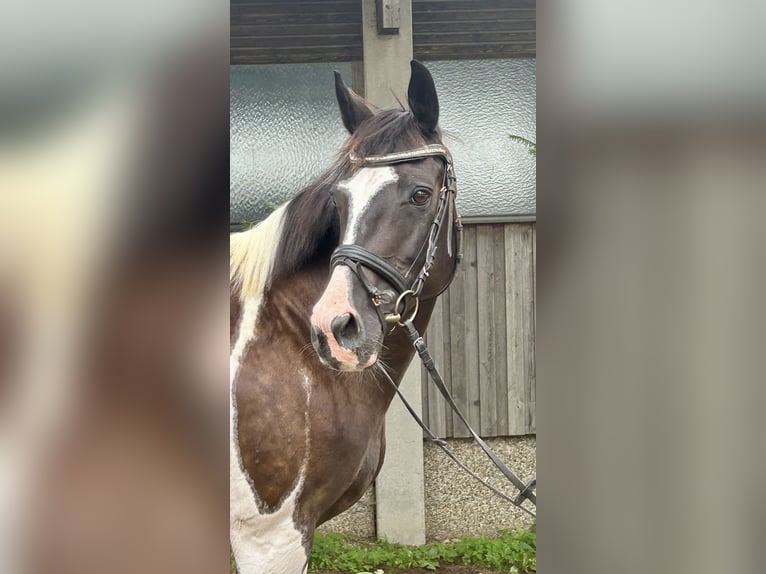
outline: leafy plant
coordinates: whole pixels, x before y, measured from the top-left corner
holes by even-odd
[[[442,543],[436,542],[415,547],[403,546],[380,541],[373,542],[354,539],[337,533],[316,533],[310,563],[310,570],[333,570],[358,573],[371,572],[385,568],[423,568],[432,571],[445,564],[460,564],[523,573],[536,572],[536,535],[534,529],[515,531],[505,530],[500,532],[497,538],[467,537],[455,542]]]
[[[530,154],[536,157],[536,143],[528,139],[521,136],[511,134],[509,136],[511,140],[524,144],[528,149]]]

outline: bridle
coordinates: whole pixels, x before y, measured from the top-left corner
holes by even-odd
[[[441,158],[445,165],[443,183],[439,193],[439,204],[427,236],[415,259],[416,263],[425,248],[426,253],[423,265],[413,279],[408,279],[410,272],[403,274],[377,255],[358,245],[340,245],[333,252],[330,259],[331,269],[339,265],[347,266],[361,281],[380,317],[385,333],[389,333],[397,326],[401,326],[407,334],[428,372],[431,379],[448,404],[467,428],[473,438],[494,464],[518,490],[517,496],[513,499],[496,488],[474,472],[458,459],[443,440],[435,436],[409,403],[386,371],[382,371],[407,409],[432,442],[438,446],[464,470],[496,494],[534,517],[535,513],[522,504],[526,499],[536,506],[535,479],[525,483],[506,466],[470,425],[452,397],[437,370],[423,338],[417,331],[413,323],[418,311],[420,297],[435,260],[439,233],[447,216],[452,224],[448,227],[447,244],[448,255],[452,257],[452,227],[457,231],[457,250],[455,254],[453,271],[445,285],[440,288],[434,298],[447,289],[462,258],[462,224],[455,205],[457,190],[452,156],[444,145],[433,144],[412,150],[362,158],[351,155],[351,162],[360,167],[387,166],[433,157]],[[382,278],[396,290],[381,291],[370,282],[363,272],[363,268],[367,268]],[[390,312],[384,313],[381,309],[383,304],[394,306]]]
[[[332,269],[339,265],[345,265],[360,279],[380,317],[385,332],[390,332],[398,324],[402,324],[402,317],[409,307],[412,320],[417,312],[423,288],[433,266],[438,248],[437,240],[445,219],[449,218],[450,224],[447,230],[447,253],[452,258],[452,231],[454,226],[457,236],[457,249],[454,259],[454,267],[450,278],[434,297],[438,296],[447,289],[462,258],[462,224],[455,206],[457,191],[453,160],[449,150],[441,144],[432,144],[413,150],[360,158],[352,154],[350,158],[352,163],[360,167],[372,167],[387,166],[434,157],[442,159],[445,165],[442,186],[439,192],[438,207],[427,236],[420,248],[415,259],[416,262],[425,248],[425,258],[419,273],[410,279],[410,271],[403,274],[379,256],[358,245],[346,244],[338,246],[331,255],[330,264]],[[387,282],[394,290],[380,290],[364,275],[363,268],[369,269]],[[386,314],[380,309],[384,305],[393,307]]]

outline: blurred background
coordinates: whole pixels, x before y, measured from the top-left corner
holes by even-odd
[[[227,388],[228,38],[228,6],[173,1],[106,3],[77,0],[73,3],[20,3],[4,6],[0,29],[0,522],[0,572],[210,572],[228,569]]]
[[[538,565],[542,573],[764,572],[761,537],[766,528],[766,486],[764,336],[766,172],[766,42],[761,28],[766,19],[766,4],[758,1],[712,2],[609,2],[595,0],[538,4],[538,280],[537,285]]]

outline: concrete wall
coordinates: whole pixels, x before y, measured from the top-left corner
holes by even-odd
[[[427,441],[424,445],[424,476],[426,535],[427,540],[444,540],[469,535],[495,535],[498,530],[530,526],[532,522],[530,517],[496,496],[463,472],[434,445]],[[488,438],[487,442],[521,479],[526,481],[534,477],[536,472],[535,436]],[[357,504],[319,529],[325,532],[340,532],[366,538],[375,538],[375,488],[371,488]],[[461,460],[496,487],[510,494],[515,495],[511,486],[499,472],[495,470],[482,451],[468,439],[447,439],[449,446]]]

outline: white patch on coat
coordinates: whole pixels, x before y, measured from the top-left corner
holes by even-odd
[[[342,244],[354,244],[358,233],[361,218],[377,194],[388,185],[397,181],[398,176],[395,170],[389,166],[381,167],[365,167],[356,172],[353,177],[339,184],[340,188],[346,191],[349,201],[349,211],[348,220]]]
[[[308,557],[303,544],[303,534],[295,526],[293,518],[297,498],[303,483],[302,478],[276,511],[270,514],[255,514],[248,516],[231,516],[230,538],[239,574],[305,574]]]
[[[255,329],[261,302],[261,297],[253,299],[244,299],[242,303],[242,316],[240,321],[237,339],[230,355],[230,386],[232,401],[234,401],[234,385],[239,368],[241,360],[249,343],[255,339]]]
[[[306,472],[310,442],[309,423],[309,408],[311,392],[311,381],[304,372],[302,384],[306,394],[305,428],[306,453],[296,484],[274,512],[266,514],[260,511],[252,483],[242,465],[237,437],[236,380],[241,361],[250,345],[257,340],[256,326],[261,299],[249,299],[244,301],[238,336],[230,357],[230,385],[231,401],[230,434],[230,541],[240,574],[306,574],[308,556],[303,544],[304,533],[295,525],[294,516],[297,500],[302,490]]]

